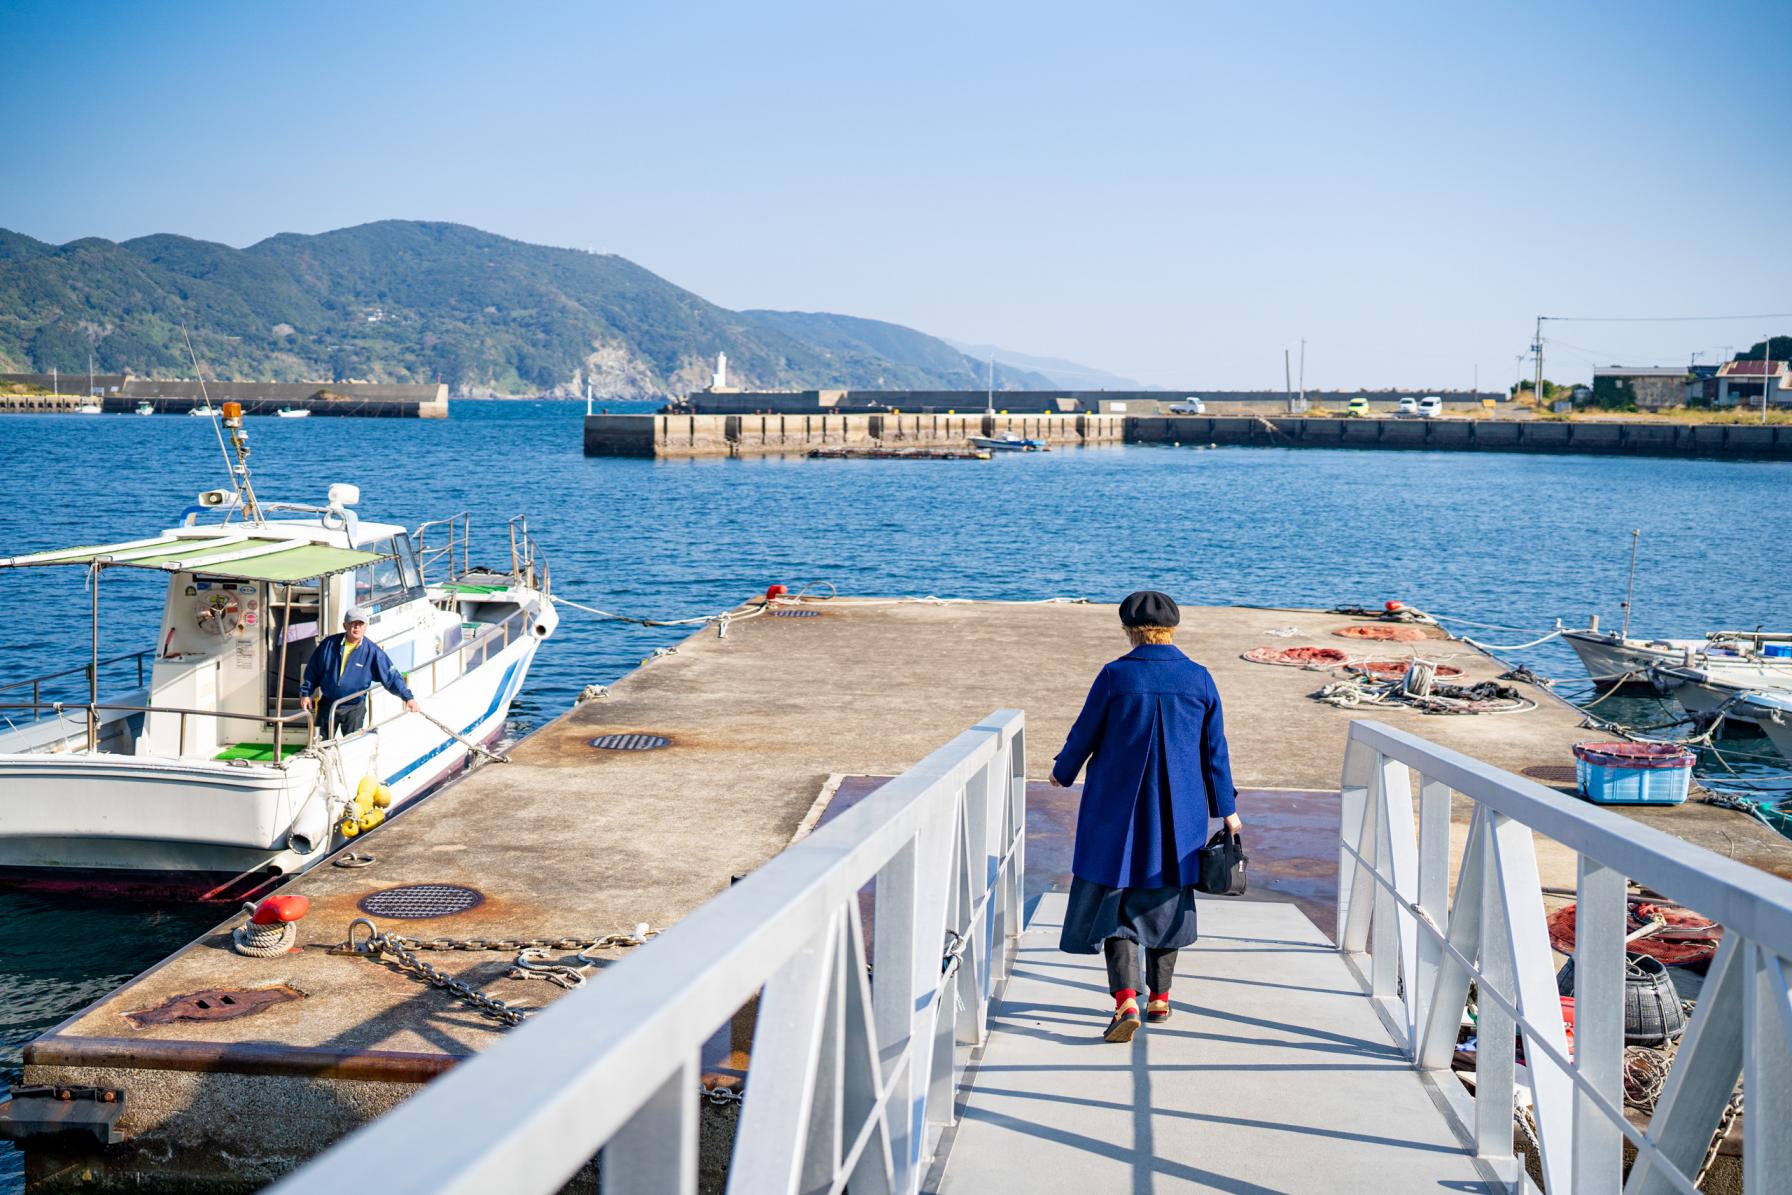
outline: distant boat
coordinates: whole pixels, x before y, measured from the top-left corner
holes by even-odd
[[[1011,433],[998,437],[974,436],[969,437],[971,444],[978,448],[993,451],[1019,452],[1030,451],[1050,451],[1046,441],[1035,439],[1024,439]]]
[[[155,414],[154,404],[146,400],[138,403],[135,408],[135,414],[142,416],[150,416]]]
[[[311,413],[309,409],[297,408],[286,406],[277,411],[276,416],[284,418],[300,418],[309,417]]]
[[[207,405],[190,408],[188,412],[189,416],[199,417],[216,418],[220,415],[218,410]]]
[[[98,415],[103,413],[103,408],[100,404],[89,401],[84,403],[77,407],[77,413],[85,415]]]

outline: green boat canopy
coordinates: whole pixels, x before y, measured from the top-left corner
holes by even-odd
[[[144,568],[167,572],[193,572],[224,579],[289,583],[347,571],[383,558],[382,554],[303,541],[261,538],[245,533],[216,537],[183,537],[169,535],[114,544],[83,547],[0,559],[0,568],[11,568],[67,565]]]

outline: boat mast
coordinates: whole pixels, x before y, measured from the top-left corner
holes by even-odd
[[[1632,552],[1626,598],[1623,604],[1623,620],[1620,635],[1621,640],[1627,638],[1630,621],[1640,535],[1640,529],[1634,529]]]

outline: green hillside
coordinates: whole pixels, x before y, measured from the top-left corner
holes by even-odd
[[[164,233],[117,243],[91,238],[56,246],[0,229],[0,370],[84,372],[91,354],[96,370],[162,377],[192,376],[181,329],[185,326],[209,375],[238,380],[447,381],[456,393],[578,393],[586,382],[605,397],[640,397],[689,391],[708,382],[716,352],[728,353],[731,383],[748,388],[973,388],[983,384],[983,366],[941,341],[900,326],[841,316],[728,311],[618,256],[531,245],[454,224],[384,221],[312,236],[283,233],[242,250]],[[997,367],[997,385],[1007,388],[1048,387],[1045,377]]]

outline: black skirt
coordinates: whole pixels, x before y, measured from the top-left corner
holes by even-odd
[[[1193,887],[1166,887],[1151,889],[1111,888],[1073,876],[1059,949],[1068,953],[1091,954],[1100,953],[1107,938],[1130,940],[1147,949],[1181,949],[1197,940],[1196,904]]]

